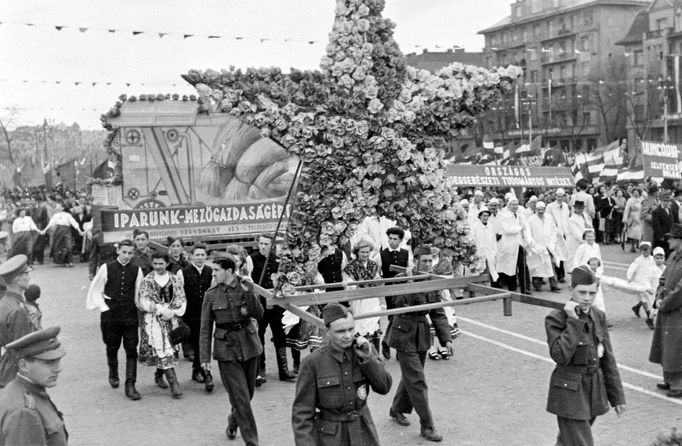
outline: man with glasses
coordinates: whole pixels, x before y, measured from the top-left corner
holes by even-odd
[[[0,285],[6,285],[4,296],[0,301],[0,346],[4,348],[8,344],[35,330],[30,317],[25,305],[24,292],[28,286],[30,281],[27,255],[20,254],[11,258],[0,266]],[[4,388],[7,384],[15,378],[18,370],[16,363],[5,350],[0,359],[0,388]],[[3,286],[0,289],[0,295],[2,290]]]

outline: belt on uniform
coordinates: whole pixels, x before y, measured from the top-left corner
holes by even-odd
[[[559,366],[555,369],[557,370],[588,375],[591,375],[597,373],[599,369],[599,364],[591,366]]]
[[[243,322],[239,323],[216,323],[216,328],[223,329],[229,331],[238,331],[248,326],[248,322]]]
[[[366,412],[366,405],[360,409],[353,411],[342,413],[337,413],[327,410],[323,409],[319,409],[319,412],[317,412],[317,417],[323,421],[338,422],[350,422],[354,421]]]
[[[396,316],[404,317],[410,319],[420,319],[427,315],[428,313],[429,312],[419,311],[414,311],[416,312],[402,313]]]

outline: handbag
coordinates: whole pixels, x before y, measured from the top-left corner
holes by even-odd
[[[171,331],[169,335],[170,340],[173,345],[179,344],[185,341],[189,336],[191,332],[190,327],[186,323],[181,320],[178,321],[178,326]]]

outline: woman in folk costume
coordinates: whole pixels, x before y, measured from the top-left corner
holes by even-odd
[[[72,216],[64,210],[66,206],[62,203],[56,202],[55,212],[52,216],[48,224],[40,233],[43,235],[51,228],[55,228],[53,239],[52,251],[53,259],[56,264],[65,266],[72,267],[72,254],[73,240],[71,230],[72,227],[82,235],[84,235],[78,224]]]
[[[27,256],[29,266],[33,265],[33,232],[37,233],[40,231],[31,217],[27,215],[27,209],[22,207],[17,209],[17,215],[12,224],[12,231],[13,237],[11,250],[8,256],[10,258],[16,255],[23,254]]]
[[[496,234],[490,219],[491,211],[484,206],[478,213],[478,219],[471,224],[471,236],[474,241],[476,248],[476,252],[481,261],[485,263],[485,268],[484,273],[489,273],[491,277],[492,282],[497,282],[499,276],[496,269],[497,243]]]
[[[155,381],[158,386],[165,389],[170,385],[171,393],[174,398],[179,398],[182,394],[175,371],[177,364],[175,345],[171,340],[171,332],[180,325],[180,318],[185,312],[187,303],[183,286],[181,281],[178,277],[167,270],[169,262],[168,254],[154,253],[152,257],[152,263],[153,271],[148,274],[141,283],[136,299],[136,305],[142,313],[142,320],[139,357],[140,362],[145,362],[149,365],[156,367]],[[168,381],[167,385],[163,379],[164,374]]]
[[[533,242],[532,246],[528,253],[528,259],[527,261],[535,290],[540,291],[546,277],[548,279],[551,291],[556,292],[559,290],[552,260],[558,258],[555,247],[557,236],[557,227],[552,217],[545,212],[546,206],[544,202],[538,201],[535,206],[536,208],[536,214],[530,217],[528,223]]]
[[[583,242],[583,235],[588,228],[592,228],[591,220],[589,216],[584,212],[585,206],[583,201],[578,200],[574,202],[572,213],[567,224],[566,243],[567,250],[566,271],[570,271],[579,264],[574,263],[575,255],[578,248]]]
[[[344,282],[353,282],[379,279],[379,268],[377,263],[370,259],[370,255],[374,249],[373,243],[367,239],[363,239],[355,245],[353,249],[354,259],[348,263],[344,269]],[[368,318],[356,320],[355,328],[357,333],[368,339],[374,346],[379,353],[380,349],[380,342],[381,334],[379,317]],[[350,308],[353,314],[357,315],[365,313],[381,311],[381,307],[379,299],[375,297],[350,301]],[[360,289],[369,285],[359,285]],[[352,289],[356,287],[352,285],[347,288]]]
[[[496,261],[496,269],[502,281],[510,291],[515,291],[517,287],[517,279],[520,285],[522,293],[530,293],[530,275],[526,263],[525,247],[530,246],[532,240],[526,218],[520,210],[518,199],[511,193],[506,193],[507,206],[501,210],[496,222],[496,228],[503,235],[498,243],[498,251]]]

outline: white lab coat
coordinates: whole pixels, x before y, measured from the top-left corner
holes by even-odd
[[[557,259],[555,246],[557,237],[557,230],[556,225],[551,216],[545,213],[542,220],[536,215],[531,216],[528,221],[529,229],[532,237],[533,243],[532,247],[528,250],[527,261],[531,276],[543,278],[554,277],[554,270],[550,253]]]
[[[570,273],[574,267],[580,265],[574,263],[575,254],[578,248],[583,242],[583,234],[586,229],[592,225],[589,223],[588,216],[583,213],[583,216],[573,213],[569,219],[567,226],[566,241],[567,254],[566,265],[566,272]]]
[[[497,244],[495,233],[495,231],[491,225],[490,220],[486,226],[479,219],[471,225],[471,230],[470,234],[475,244],[479,256],[485,259],[487,265],[492,279],[493,281],[497,281],[499,275],[496,268]]]
[[[556,202],[549,203],[546,207],[546,214],[552,216],[557,228],[557,235],[555,245],[556,254],[552,254],[560,261],[567,261],[567,249],[566,238],[568,222],[570,217],[570,211],[568,203],[562,203],[561,206]]]
[[[530,245],[532,240],[528,227],[527,220],[519,208],[516,218],[509,208],[505,208],[500,211],[496,220],[496,230],[502,234],[502,238],[498,242],[498,251],[496,261],[496,269],[498,273],[503,273],[510,276],[516,275],[516,269],[519,247]]]

